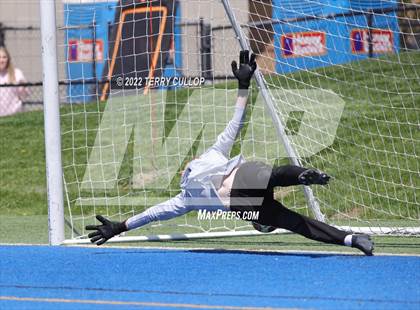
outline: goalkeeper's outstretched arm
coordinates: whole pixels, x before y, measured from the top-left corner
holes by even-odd
[[[251,79],[257,67],[255,59],[255,54],[251,54],[249,58],[249,51],[245,50],[240,52],[239,63],[240,61],[239,68],[237,62],[233,60],[231,65],[232,69],[232,72],[238,80],[238,94],[236,102],[234,115],[222,133],[218,136],[214,145],[210,148],[222,153],[225,157],[229,158],[230,152],[235,141],[243,124],[248,96],[248,90],[250,86]]]
[[[209,207],[207,204],[195,206],[189,203],[186,205],[183,191],[175,197],[164,202],[149,208],[143,212],[130,218],[123,222],[114,222],[107,219],[100,215],[96,216],[97,220],[101,222],[101,225],[90,225],[86,226],[86,230],[94,230],[88,236],[92,242],[101,245],[114,236],[126,231],[138,228],[155,221],[168,220],[182,215],[193,210],[205,209],[213,211],[221,207],[219,206]],[[248,94],[248,89],[250,85],[250,81],[257,67],[254,53],[249,58],[249,51],[241,51],[239,59],[240,62],[239,67],[235,61],[231,62],[233,75],[238,79],[238,94],[234,116],[225,129],[218,137],[212,148],[221,153],[228,158],[230,151],[243,123],[244,112],[246,107]]]
[[[101,245],[111,238],[122,233],[123,232],[141,227],[149,223],[160,220],[168,220],[172,218],[180,216],[192,210],[184,204],[182,194],[178,194],[177,196],[164,202],[149,208],[143,212],[139,214],[129,218],[125,221],[121,222],[115,222],[107,219],[100,215],[96,216],[97,220],[101,222],[101,225],[90,225],[86,226],[86,230],[94,230],[87,235],[91,240],[92,243],[96,243],[97,245]]]
[[[166,201],[151,207],[147,209],[143,212],[129,218],[122,222],[115,222],[107,219],[100,215],[96,215],[96,219],[101,222],[101,225],[90,225],[86,226],[86,230],[94,230],[87,235],[91,240],[92,243],[96,243],[97,245],[101,245],[111,238],[122,233],[123,232],[139,228],[153,222],[167,220],[183,215],[193,210],[198,210],[203,209],[213,211],[220,209],[219,205],[210,206],[205,204],[201,205],[186,204],[184,199],[189,199],[184,197],[183,192],[180,193],[180,194]]]

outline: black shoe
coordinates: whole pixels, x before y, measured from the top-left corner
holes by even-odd
[[[313,169],[308,169],[301,173],[298,177],[300,184],[307,185],[316,184],[325,185],[329,182],[330,176],[323,172]]]
[[[369,256],[373,256],[374,244],[369,235],[363,234],[354,234],[352,237],[352,247],[354,247],[360,250],[365,253],[365,255]]]

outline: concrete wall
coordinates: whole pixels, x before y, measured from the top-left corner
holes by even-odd
[[[213,73],[216,76],[223,76],[231,73],[230,64],[233,58],[237,58],[239,51],[239,44],[232,29],[214,31],[212,35],[212,49],[213,55],[212,59]],[[182,14],[185,21],[197,21],[201,16],[205,22],[209,23],[213,26],[229,25],[229,21],[227,17],[221,1],[217,0],[197,0],[193,1],[182,1],[181,6]],[[184,62],[184,74],[189,75],[200,75],[199,35],[199,31],[197,27],[185,27],[183,32]],[[246,23],[248,19],[248,2],[245,0],[231,0],[230,2],[237,18],[240,23]]]

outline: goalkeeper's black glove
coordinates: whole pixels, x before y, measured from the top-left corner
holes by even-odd
[[[240,51],[240,55],[239,59],[240,63],[238,68],[236,61],[232,61],[231,65],[232,67],[232,71],[234,75],[238,80],[238,89],[248,89],[250,85],[250,81],[257,67],[255,59],[255,54],[251,54],[251,56],[249,59],[249,53],[248,49],[243,51]]]
[[[328,184],[330,177],[329,175],[323,172],[313,169],[307,169],[298,176],[299,183],[305,185],[317,184],[324,185]]]
[[[88,237],[91,238],[90,241],[97,244],[98,246],[104,244],[108,240],[116,235],[128,230],[126,226],[125,222],[113,222],[107,219],[100,215],[96,215],[96,219],[102,223],[102,225],[87,225],[85,230],[96,230],[88,234]]]

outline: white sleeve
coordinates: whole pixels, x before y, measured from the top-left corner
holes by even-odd
[[[212,148],[221,153],[228,158],[232,147],[243,124],[247,99],[247,97],[238,96],[235,108],[235,111],[233,116],[224,130],[217,138],[216,143],[210,148]]]
[[[128,231],[145,225],[151,222],[162,220],[168,220],[172,218],[177,217],[186,213],[191,210],[185,204],[181,193],[174,197],[164,202],[154,206],[147,209],[143,212],[127,219],[126,224]]]

